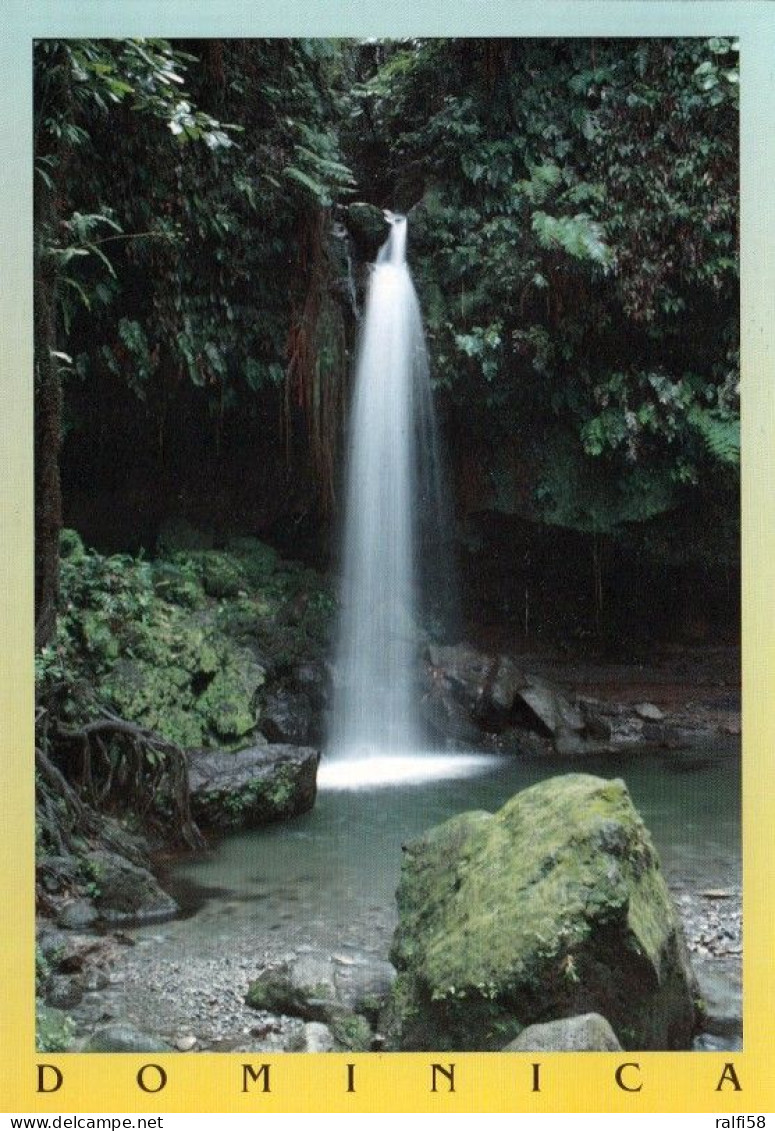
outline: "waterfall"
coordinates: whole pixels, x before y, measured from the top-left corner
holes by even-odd
[[[407,219],[387,214],[392,228],[372,270],[363,320],[350,417],[341,609],[336,662],[337,680],[328,754],[340,760],[416,754],[423,744],[419,712],[418,665],[421,623],[428,610],[429,564],[442,574],[443,527],[448,524],[426,350],[419,304],[406,261]]]

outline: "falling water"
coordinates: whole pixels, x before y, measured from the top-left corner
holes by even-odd
[[[443,545],[438,535],[446,520],[427,357],[419,306],[405,257],[407,225],[404,217],[390,217],[393,228],[374,265],[366,303],[351,412],[341,618],[337,659],[338,682],[329,752],[337,759],[376,759],[417,754],[423,743],[418,708],[418,628],[426,611],[422,595],[426,558],[438,565]]]

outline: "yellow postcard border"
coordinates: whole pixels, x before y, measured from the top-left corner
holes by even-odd
[[[773,460],[775,429],[775,130],[775,6],[767,0],[472,0],[443,5],[432,0],[287,0],[283,8],[256,0],[127,0],[7,1],[0,40],[2,166],[0,170],[0,572],[0,779],[6,812],[0,826],[5,897],[0,908],[3,984],[0,1012],[0,1104],[5,1112],[605,1112],[772,1112],[775,1090],[770,1045],[775,1034],[775,939],[772,882],[775,712],[772,708],[775,665],[775,480]],[[32,555],[32,226],[31,45],[36,37],[150,35],[171,37],[226,36],[478,35],[655,36],[736,34],[741,41],[742,101],[743,633],[744,1050],[736,1053],[518,1054],[197,1054],[34,1054]]]

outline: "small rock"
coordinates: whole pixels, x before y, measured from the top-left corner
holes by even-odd
[[[327,1025],[319,1022],[308,1022],[304,1026],[301,1042],[301,1046],[298,1051],[317,1053],[332,1052],[335,1047],[335,1041],[333,1035]]]
[[[172,1047],[164,1041],[157,1037],[143,1032],[128,1024],[116,1023],[95,1031],[84,1046],[84,1051],[99,1052],[161,1052],[172,1051]]]
[[[183,1052],[191,1051],[197,1045],[197,1038],[192,1035],[185,1035],[176,1039],[175,1043],[175,1047],[178,1051]]]
[[[664,719],[664,712],[654,704],[646,702],[635,705],[634,711],[642,719],[656,721]]]
[[[56,973],[52,978],[47,995],[48,1004],[56,1009],[66,1010],[74,1008],[81,1002],[83,995],[83,988],[79,979]]]
[[[356,1052],[367,1051],[371,1049],[373,1035],[371,1026],[364,1016],[357,1014],[341,1014],[331,1019],[331,1028],[334,1039],[338,1048]]]
[[[91,968],[84,973],[83,978],[83,988],[85,992],[95,992],[106,988],[109,984],[110,979],[103,969],[96,968]]]
[[[57,922],[59,926],[68,930],[82,930],[91,926],[98,920],[98,914],[89,900],[74,900],[64,905],[57,916]]]
[[[517,1038],[506,1046],[502,1051],[621,1051],[622,1047],[609,1022],[599,1014],[595,1012],[529,1026],[522,1031]]]

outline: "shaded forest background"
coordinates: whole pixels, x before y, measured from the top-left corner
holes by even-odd
[[[738,54],[732,39],[674,40],[458,40],[44,41],[36,46],[36,540],[37,644],[50,640],[57,606],[59,529],[70,525],[100,551],[154,554],[171,530],[197,529],[215,546],[249,533],[320,569],[335,568],[349,381],[368,266],[385,234],[383,207],[409,212],[411,263],[427,325],[432,371],[453,480],[458,545],[469,623],[524,635],[710,638],[736,634],[739,609]]]

